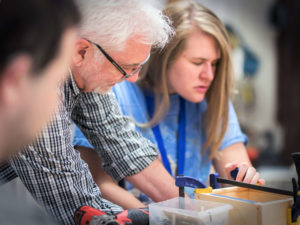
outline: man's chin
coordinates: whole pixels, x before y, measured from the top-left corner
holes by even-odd
[[[99,94],[105,94],[109,92],[112,88],[113,87],[104,87],[106,88],[102,87],[101,88],[99,87],[95,89],[94,88],[94,92],[95,92]]]

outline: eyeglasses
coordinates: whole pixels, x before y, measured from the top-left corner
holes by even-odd
[[[122,68],[108,53],[98,44],[89,40],[86,41],[88,41],[97,47],[103,54],[115,67],[117,69],[123,74],[123,79],[126,79],[138,73],[141,69],[143,65],[147,62],[150,57],[150,53],[148,56],[146,60],[138,66],[138,68],[133,72],[129,74],[128,75],[124,69],[122,69]]]

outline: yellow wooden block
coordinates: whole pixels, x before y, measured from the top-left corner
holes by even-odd
[[[212,193],[213,190],[212,187],[207,187],[209,188],[199,188],[194,190],[194,194],[207,193]]]

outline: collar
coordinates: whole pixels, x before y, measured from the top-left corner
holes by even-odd
[[[69,67],[69,75],[70,73],[69,83],[73,93],[75,96],[79,95],[81,92],[78,87],[74,79],[71,69]]]

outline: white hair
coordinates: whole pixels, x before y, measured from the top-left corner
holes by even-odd
[[[101,46],[111,48],[122,49],[129,38],[134,37],[139,37],[138,40],[146,44],[150,44],[155,47],[162,48],[167,43],[174,32],[170,25],[170,20],[162,14],[161,8],[157,0],[76,0],[81,11],[83,19],[81,24],[80,33],[81,37],[87,38],[100,44]]]

